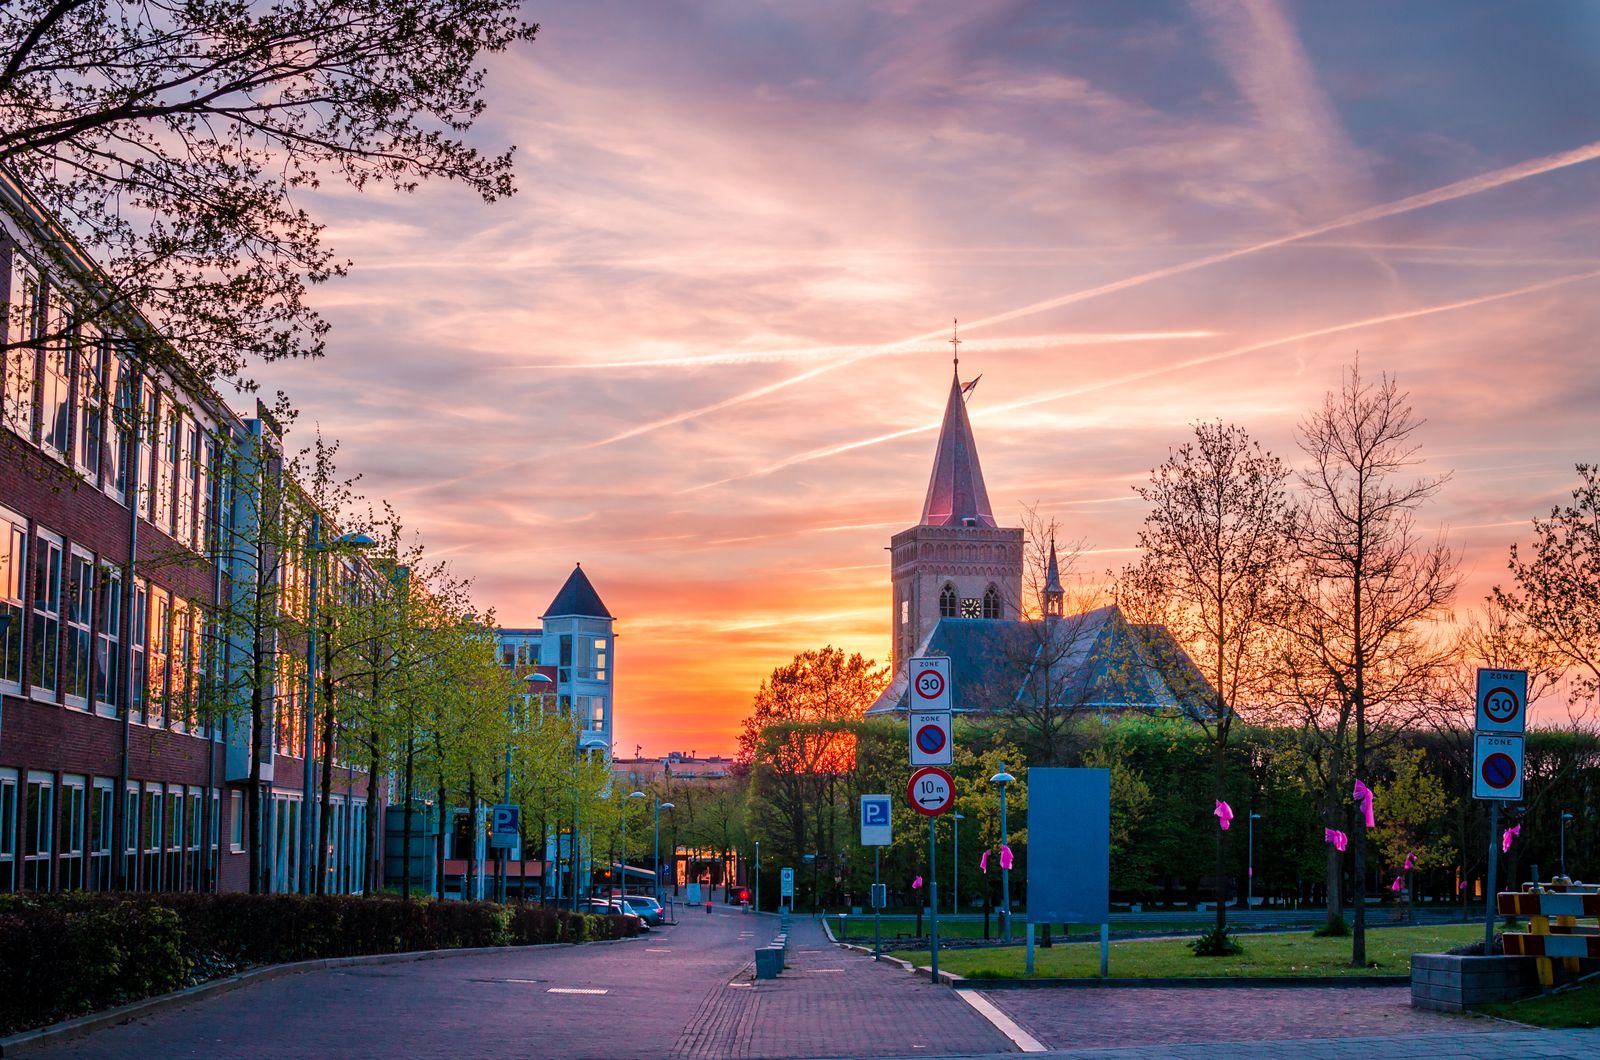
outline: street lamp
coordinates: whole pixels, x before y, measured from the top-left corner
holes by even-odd
[[[959,822],[965,818],[958,812],[953,812],[951,816],[953,833],[953,847],[952,916],[959,914]]]
[[[1262,818],[1259,813],[1252,812],[1248,815],[1247,830],[1247,900],[1246,909],[1249,910],[1253,905],[1253,829],[1254,821]]]
[[[760,842],[758,839],[755,843],[755,870],[754,893],[754,908],[758,914],[761,908],[759,891],[761,875],[760,854]]]
[[[1561,875],[1567,877],[1567,869],[1565,859],[1565,834],[1568,822],[1574,819],[1574,813],[1563,811],[1560,818],[1560,853]]]
[[[309,895],[314,892],[313,847],[314,790],[315,786],[313,744],[315,706],[318,678],[317,651],[317,608],[319,593],[319,553],[335,548],[365,549],[376,545],[376,541],[366,534],[357,532],[343,534],[330,543],[322,542],[321,512],[313,509],[307,543],[308,560],[310,565],[307,648],[307,689],[303,730],[303,786],[300,853],[301,857],[301,893]],[[408,805],[405,812],[409,815],[411,809]]]
[[[655,802],[654,829],[654,850],[653,863],[655,871],[655,896],[658,906],[661,902],[662,892],[660,877],[660,812],[664,809],[670,810],[675,808],[675,804],[671,802],[662,802],[658,798]]]
[[[1006,847],[1008,835],[1006,790],[1009,784],[1015,781],[1015,777],[1007,772],[1002,761],[999,772],[990,778],[991,783],[998,785],[1000,790],[1001,840],[1002,848]],[[1002,856],[1003,901],[1002,912],[1004,920],[1003,927],[1003,940],[1009,943],[1011,939],[1011,914],[1009,884],[1009,870]]]
[[[644,792],[636,790],[630,793],[621,806],[621,861],[620,874],[622,878],[622,893],[625,897],[627,892],[626,885],[627,857],[626,840],[626,832],[627,810],[633,799],[642,799],[647,797]]]

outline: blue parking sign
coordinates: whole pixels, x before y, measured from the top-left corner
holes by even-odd
[[[861,846],[886,846],[892,843],[891,797],[887,795],[862,795],[860,805]]]
[[[516,847],[519,838],[520,826],[520,807],[512,804],[497,804],[492,808],[490,826],[492,848],[501,849],[508,849]]]

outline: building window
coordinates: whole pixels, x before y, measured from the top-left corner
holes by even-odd
[[[91,632],[94,595],[94,564],[92,558],[73,550],[70,565],[71,576],[67,587],[65,696],[69,705],[87,709],[91,690],[92,652],[94,647]]]
[[[146,652],[148,635],[149,591],[145,581],[135,578],[130,629],[130,665],[129,686],[132,695],[129,705],[133,722],[143,722],[147,680]]]
[[[191,630],[187,605],[182,599],[173,598],[171,602],[169,642],[169,657],[166,713],[169,726],[182,729],[191,719],[190,681],[191,675]]]
[[[82,889],[84,885],[84,865],[87,803],[85,778],[81,776],[64,776],[62,780],[60,826],[61,838],[58,862],[61,889]]]
[[[605,731],[606,701],[604,697],[596,696],[591,698],[591,729],[595,731]]]
[[[95,779],[88,809],[88,871],[86,887],[91,890],[105,891],[110,888],[114,794],[113,781],[109,778]]]
[[[593,643],[594,657],[594,680],[602,682],[607,681],[608,661],[607,641],[603,638],[596,638]]]
[[[0,629],[0,687],[9,687],[13,692],[20,691],[22,675],[23,629],[23,594],[26,566],[27,540],[26,523],[21,519],[0,509],[0,615],[8,619]]]
[[[103,440],[102,431],[106,393],[106,377],[109,367],[109,356],[98,331],[90,325],[80,327],[76,375],[76,421],[75,436],[77,468],[93,484],[98,484]]]
[[[150,891],[160,890],[162,883],[161,865],[162,839],[164,822],[162,790],[160,786],[147,784],[145,794],[144,837],[144,871],[143,888]]]
[[[168,713],[168,654],[171,630],[171,605],[169,595],[163,590],[156,588],[151,590],[152,605],[147,652],[147,664],[148,680],[146,722],[152,726],[160,726]]]
[[[52,289],[49,294],[40,383],[41,441],[44,448],[64,460],[70,455],[70,430],[72,419],[72,408],[70,390],[70,309],[61,299],[60,292]]]
[[[957,594],[953,586],[947,583],[941,590],[939,598],[939,612],[941,617],[946,618],[959,617],[959,602]]]
[[[903,625],[908,625],[910,620],[910,602],[907,600],[902,600],[900,604],[900,623]]]
[[[120,502],[125,499],[128,470],[133,458],[128,448],[136,415],[136,399],[137,389],[124,344],[114,340],[106,345],[107,368],[106,381],[107,391],[113,401],[107,423],[107,444],[105,450],[107,465],[104,480],[107,492]]]
[[[512,667],[516,665],[517,651],[516,647],[510,644],[506,644],[502,646],[502,664],[507,667]]]
[[[30,683],[33,693],[46,692],[53,698],[57,690],[60,651],[63,548],[59,540],[48,538],[41,533],[39,537],[37,578],[33,604],[32,661]]]
[[[992,584],[986,590],[983,597],[982,610],[982,617],[986,619],[999,619],[1001,615],[1000,595],[996,586]]]
[[[137,782],[128,783],[124,794],[125,798],[123,822],[124,838],[124,886],[131,889],[137,889],[140,880],[139,865],[140,791]]]
[[[152,385],[148,381],[141,383],[138,411],[132,427],[138,438],[136,457],[137,465],[132,474],[138,488],[138,513],[141,518],[151,519],[151,500],[155,495],[155,485],[152,475],[153,459],[155,448],[153,437],[159,427],[157,395]]]
[[[17,876],[16,852],[17,848],[17,810],[18,806],[17,791],[18,777],[16,769],[0,769],[0,895],[16,890]]]
[[[35,387],[38,353],[35,345],[15,345],[4,352],[4,398],[0,413],[2,422],[31,443],[34,439],[35,419]],[[11,296],[8,308],[6,344],[38,343],[42,321],[39,274],[14,251],[11,255],[12,271]]]
[[[559,658],[558,681],[563,684],[568,683],[572,680],[573,651],[573,641],[571,635],[564,634],[559,637]]]
[[[230,850],[235,853],[243,852],[245,839],[244,803],[243,792],[238,790],[232,790],[229,796],[229,813],[230,817],[229,836]]]
[[[99,583],[99,628],[97,632],[94,677],[94,694],[96,705],[114,717],[120,698],[120,635],[123,604],[121,588],[121,574],[113,568],[107,567],[101,569]]]
[[[176,536],[184,544],[193,547],[196,541],[195,504],[200,457],[199,452],[199,432],[194,422],[186,417],[179,419],[175,417],[173,431],[178,440],[176,483],[177,495]]]
[[[24,817],[25,830],[23,848],[23,887],[30,890],[42,891],[49,890],[52,884],[51,857],[53,848],[54,796],[53,775],[41,772],[30,772],[27,777]]]

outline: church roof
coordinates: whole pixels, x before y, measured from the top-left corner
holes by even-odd
[[[1163,626],[1129,624],[1114,605],[1048,621],[942,618],[914,655],[950,656],[952,709],[964,712],[1002,713],[1022,707],[1037,709],[1047,696],[1055,708],[1066,711],[1210,714],[1213,694],[1207,681]],[[870,717],[906,710],[907,668],[902,667],[891,684],[867,712]]]
[[[954,376],[941,427],[921,523],[928,526],[997,526],[988,499],[958,376]]]
[[[1063,595],[1064,591],[1059,574],[1059,568],[1053,535],[1050,544],[1044,591],[1046,595]]]
[[[575,568],[544,612],[542,618],[569,616],[596,617],[609,619],[613,618],[579,564]]]

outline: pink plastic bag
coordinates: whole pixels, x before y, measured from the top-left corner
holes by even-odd
[[[1220,829],[1224,831],[1229,830],[1230,824],[1234,814],[1227,802],[1218,800],[1215,805],[1214,814],[1219,820]]]
[[[914,878],[911,885],[912,889],[920,889],[923,884],[923,878],[919,875]]]
[[[1339,852],[1345,852],[1348,842],[1348,838],[1345,832],[1337,830],[1325,828],[1325,843],[1332,843]]]
[[[1504,830],[1502,837],[1502,853],[1508,853],[1515,839],[1520,836],[1521,826],[1520,824]]]
[[[980,871],[986,874],[987,872],[987,865],[990,851],[986,849],[983,852],[979,862]]]
[[[1353,796],[1360,805],[1364,815],[1366,827],[1370,829],[1375,828],[1375,822],[1373,806],[1373,793],[1361,780],[1355,780],[1353,790]]]
[[[1003,843],[1000,851],[1000,864],[1002,869],[1008,871],[1014,866],[1014,860],[1011,848]]]

